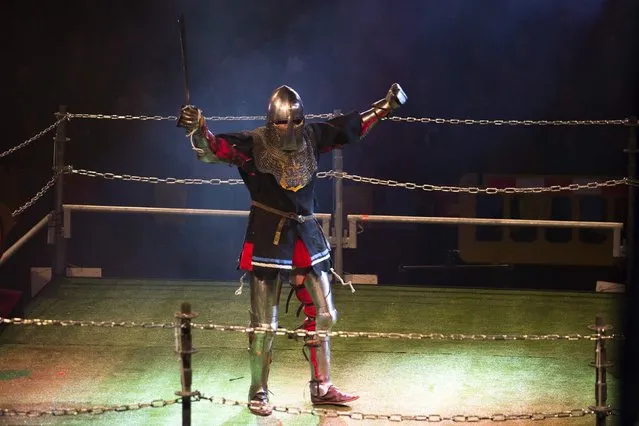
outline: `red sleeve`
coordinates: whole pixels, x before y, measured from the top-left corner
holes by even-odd
[[[252,137],[249,132],[221,134],[215,136],[204,124],[200,130],[200,134],[203,135],[210,150],[220,161],[240,167],[244,166],[246,163],[252,159],[251,151],[252,145]]]

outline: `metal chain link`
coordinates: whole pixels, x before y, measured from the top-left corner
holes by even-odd
[[[572,418],[595,414],[594,410],[581,408],[555,412],[539,412],[519,414],[465,415],[461,414],[449,416],[434,414],[410,415],[395,413],[386,414],[368,413],[350,411],[346,412],[327,409],[308,409],[291,406],[281,406],[273,405],[272,409],[276,412],[294,415],[309,415],[325,417],[343,418],[347,417],[356,420],[384,420],[394,422],[410,421],[437,422],[449,421],[456,422],[476,422],[489,420],[498,422],[513,420],[540,420],[558,418]],[[103,406],[95,406],[88,408],[71,408],[44,410],[19,410],[4,408],[0,408],[0,417],[39,417],[47,415],[58,416],[76,416],[82,414],[100,415],[110,412],[120,412],[135,411],[148,408],[161,408],[183,402],[183,397],[178,398],[165,400],[159,399],[150,402]],[[236,400],[224,397],[210,397],[197,393],[190,399],[194,402],[205,401],[220,405],[250,407],[250,402]],[[607,415],[618,415],[618,410],[611,408],[605,411]]]
[[[10,318],[6,318],[0,317],[0,324],[25,325],[48,326],[61,326],[100,327],[113,328],[117,327],[128,328],[156,328],[171,329],[176,326],[172,323],[141,322],[127,321],[102,321],[80,320],[67,320],[45,319]]]
[[[153,120],[158,121],[162,121],[166,120],[171,121],[176,121],[179,117],[171,115],[169,116],[155,115],[151,116],[141,115],[126,115],[104,114],[71,113],[70,113],[68,118],[93,119],[126,120],[133,120],[148,121]],[[262,121],[266,120],[266,116],[209,116],[204,119],[211,121]],[[330,119],[335,115],[331,113],[323,113],[321,114],[307,114],[304,116],[308,119]]]
[[[169,400],[164,400],[160,399],[145,403],[137,403],[122,405],[96,406],[88,408],[71,408],[44,410],[30,410],[24,411],[4,408],[0,408],[0,417],[38,417],[47,415],[58,416],[76,416],[82,414],[90,414],[95,415],[104,414],[110,412],[117,412],[134,411],[147,408],[160,408],[172,405],[183,401],[181,397]]]
[[[600,340],[622,340],[624,335],[612,334],[608,335],[588,334],[548,334],[544,335],[528,334],[465,334],[455,333],[451,334],[433,333],[416,333],[349,331],[309,331],[302,329],[289,329],[282,327],[274,331],[274,335],[293,337],[291,338],[308,336],[382,339],[433,340],[452,340],[459,341],[463,340],[482,341],[572,341],[584,340],[589,341]],[[252,327],[229,325],[222,325],[210,323],[191,323],[192,328],[203,330],[226,331],[245,333],[272,333],[271,329],[259,327]]]
[[[45,185],[28,201],[22,206],[15,210],[11,215],[15,217],[19,215],[41,198],[55,183],[58,177],[62,174],[66,173],[70,170],[70,166],[66,166],[55,173]]]
[[[317,173],[317,178],[339,178],[376,185],[382,185],[392,187],[399,187],[411,190],[420,189],[426,191],[434,191],[475,194],[482,193],[490,195],[501,193],[533,193],[575,191],[587,189],[595,189],[628,184],[629,180],[627,178],[608,180],[600,182],[592,182],[581,184],[576,183],[563,186],[559,185],[554,185],[547,187],[521,187],[491,188],[443,186],[428,184],[420,184],[409,182],[401,182],[360,176],[331,170]],[[115,179],[151,183],[185,184],[238,185],[243,184],[242,179],[220,179],[216,178],[210,179],[190,179],[147,177],[130,175],[123,175],[93,171],[82,169],[71,169],[71,173],[92,177],[100,177],[111,180]]]
[[[54,123],[27,140],[16,146],[0,154],[0,158],[7,156],[27,146],[34,141],[38,139],[55,128],[56,126],[64,120],[69,118],[68,113]]]
[[[422,117],[423,118],[411,117],[392,116],[384,119],[398,122],[421,123],[477,125],[522,125],[527,126],[538,125],[545,126],[552,125],[556,126],[565,125],[573,126],[580,125],[623,125],[636,124],[630,119],[578,120],[538,120],[470,119],[440,118]],[[179,118],[176,116],[167,116],[155,115],[151,116],[141,115],[92,114],[80,113],[69,114],[69,118],[95,119],[128,120],[169,120],[174,121]],[[261,121],[266,120],[266,116],[261,115],[257,116],[215,116],[205,117],[206,120],[215,121]],[[306,119],[330,119],[336,115],[333,113],[323,113],[319,114],[306,114]]]
[[[203,117],[207,120],[212,121],[266,121],[266,116],[212,116],[208,117]],[[336,115],[332,113],[321,113],[319,114],[305,114],[305,119],[330,119]]]
[[[575,183],[563,186],[559,185],[554,185],[547,187],[512,187],[500,188],[490,187],[486,188],[472,187],[443,186],[428,184],[420,184],[409,182],[400,182],[393,180],[386,180],[349,174],[345,172],[340,172],[330,171],[317,173],[317,178],[339,178],[376,185],[380,185],[392,187],[400,187],[411,190],[419,189],[425,191],[436,191],[458,193],[466,193],[473,194],[484,193],[490,195],[501,193],[513,194],[516,193],[533,193],[575,191],[587,189],[596,189],[606,187],[611,187],[626,184],[630,181],[626,178],[608,180],[600,182],[590,182],[582,184]]]
[[[410,421],[437,422],[450,421],[459,423],[464,422],[494,421],[498,422],[514,420],[540,420],[558,418],[566,418],[581,417],[594,414],[594,410],[581,408],[555,412],[540,412],[521,414],[505,414],[501,413],[489,415],[456,415],[448,416],[436,414],[408,415],[396,413],[386,414],[366,413],[351,411],[339,411],[327,409],[309,409],[291,406],[282,406],[272,405],[272,411],[294,415],[300,415],[304,414],[316,416],[342,418],[348,417],[354,420],[382,420],[394,422]],[[195,402],[205,400],[215,404],[234,406],[244,406],[249,407],[249,403],[245,401],[240,401],[223,397],[210,397],[200,394],[194,398]],[[618,410],[609,409],[607,415],[616,415]]]
[[[141,115],[126,115],[104,114],[75,113],[69,113],[69,118],[90,119],[99,119],[122,120],[138,120],[143,121],[156,120],[154,121],[170,120],[175,121],[179,117],[175,116],[167,116],[155,115],[151,116]]]
[[[351,331],[309,331],[302,329],[289,329],[281,327],[274,332],[277,336],[300,337],[307,336],[382,339],[433,340],[451,340],[460,341],[464,340],[481,341],[574,341],[582,340],[593,341],[598,339],[605,340],[620,340],[624,339],[623,335],[615,334],[606,335],[590,334],[548,334],[544,335],[528,334],[465,334],[455,333],[451,334],[433,333],[414,333]],[[7,318],[0,317],[0,324],[50,326],[104,327],[111,328],[117,327],[128,328],[157,328],[170,329],[176,326],[172,323],[121,321],[64,320],[46,319]],[[222,325],[211,323],[199,323],[193,322],[189,325],[194,329],[214,331],[226,331],[237,332],[246,334],[251,333],[263,334],[272,332],[270,328],[240,326],[234,325]]]
[[[486,119],[460,119],[450,118],[410,117],[390,116],[388,120],[399,122],[420,123],[426,123],[462,125],[494,125],[498,126],[505,125],[509,125],[513,126],[517,125],[530,126],[534,125],[541,126],[572,126],[583,125],[587,126],[600,125],[623,125],[636,124],[630,119],[614,119],[592,120],[510,120],[496,119],[492,120]]]
[[[106,173],[81,169],[70,168],[70,173],[93,177],[99,177],[111,180],[119,180],[140,182],[149,183],[184,184],[189,185],[199,185],[203,184],[216,185],[228,184],[229,185],[240,185],[244,183],[242,179],[221,179],[217,178],[207,179],[202,179],[196,178],[192,179],[170,178],[148,177],[124,174],[122,175],[108,172]]]

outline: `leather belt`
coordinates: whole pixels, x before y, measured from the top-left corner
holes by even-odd
[[[297,221],[299,223],[303,223],[307,220],[311,219],[315,216],[311,215],[300,215],[293,213],[280,210],[266,205],[262,203],[256,201],[252,201],[252,205],[261,209],[286,218]]]

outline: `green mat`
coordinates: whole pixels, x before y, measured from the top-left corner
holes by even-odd
[[[586,339],[516,340],[485,340],[480,335],[591,335],[590,326],[600,314],[618,332],[619,294],[360,286],[353,295],[348,288],[335,285],[333,291],[340,318],[333,330],[369,332],[368,337],[333,337],[332,342],[332,380],[341,389],[361,395],[349,409],[328,407],[343,414],[339,417],[275,412],[270,418],[257,418],[232,401],[246,401],[249,382],[246,333],[235,331],[193,330],[193,388],[215,400],[192,403],[192,424],[220,425],[225,424],[397,424],[390,420],[359,420],[360,413],[375,415],[477,415],[550,413],[594,406],[594,342]],[[127,327],[96,326],[6,325],[0,337],[0,408],[29,411],[118,405],[121,411],[95,415],[20,417],[0,416],[0,424],[29,424],[170,425],[181,424],[181,404],[139,409],[139,403],[174,401],[180,386],[180,363],[175,352],[174,330],[140,327],[139,323],[171,323],[183,300],[190,303],[198,316],[194,322],[246,326],[249,292],[235,296],[236,283],[85,279],[71,279],[50,284],[28,307],[28,318],[91,321],[135,321]],[[278,335],[270,380],[271,402],[280,409],[312,410],[307,383],[310,371],[302,352],[302,342]],[[294,315],[298,305],[293,301],[285,314],[285,288],[280,311],[280,328],[295,329],[302,321]],[[608,404],[617,407],[619,370],[613,366],[608,373]],[[595,424],[593,415],[552,420],[552,424]],[[618,358],[619,340],[606,341],[609,358],[614,362]],[[409,333],[414,337],[441,333],[443,338],[407,339]],[[400,333],[396,336],[375,337],[369,333]],[[477,335],[475,340],[458,336]]]

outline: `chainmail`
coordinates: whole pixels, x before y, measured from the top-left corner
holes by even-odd
[[[288,190],[296,191],[307,185],[313,178],[318,167],[315,149],[310,137],[306,126],[297,131],[296,138],[302,139],[302,147],[296,151],[285,152],[278,148],[279,136],[275,129],[264,126],[253,130],[254,137],[253,152],[256,168],[261,172],[273,175],[281,187]]]

